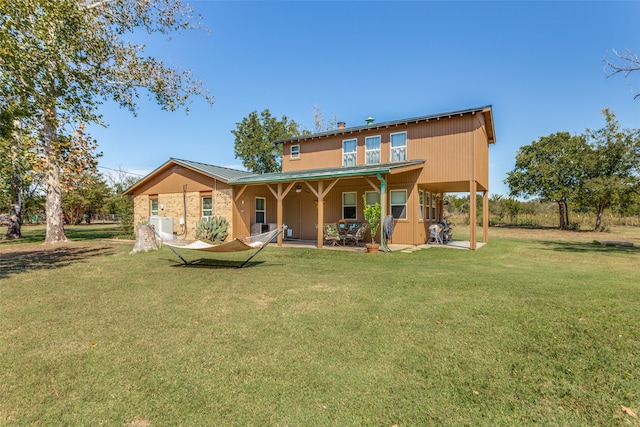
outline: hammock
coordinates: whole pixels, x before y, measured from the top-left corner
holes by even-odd
[[[268,232],[253,236],[235,238],[231,241],[218,244],[213,244],[205,242],[201,240],[192,241],[176,240],[175,236],[168,233],[156,232],[157,237],[178,257],[180,258],[185,265],[192,265],[196,262],[188,262],[173,248],[202,251],[207,252],[226,253],[257,249],[248,259],[241,264],[238,268],[242,268],[246,266],[250,260],[262,250],[282,232],[288,227],[284,224],[281,229],[280,227]]]

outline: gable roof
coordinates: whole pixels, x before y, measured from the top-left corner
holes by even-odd
[[[313,134],[302,135],[295,137],[274,141],[274,144],[279,144],[309,140],[331,136],[354,133],[409,124],[460,116],[480,113],[484,115],[487,132],[487,138],[489,143],[495,143],[495,133],[493,121],[492,108],[490,105],[480,107],[435,114],[415,117],[384,122],[369,124],[341,129],[330,130]]]
[[[245,171],[197,162],[173,158],[171,158],[162,165],[151,172],[126,190],[123,194],[131,194],[138,188],[143,185],[155,176],[159,172],[167,169],[173,165],[179,165],[198,172],[209,177],[228,183],[232,180],[244,176],[253,175],[253,173]]]
[[[380,174],[390,174],[404,172],[422,167],[425,161],[420,159],[411,161],[348,167],[340,167],[306,170],[248,175],[231,180],[229,184],[235,185],[248,184],[256,184],[299,181],[320,179],[343,178],[365,176]]]

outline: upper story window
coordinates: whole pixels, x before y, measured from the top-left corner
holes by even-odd
[[[158,198],[156,197],[150,199],[150,215],[153,216],[158,216],[159,212]]]
[[[202,203],[201,216],[204,217],[210,217],[213,215],[212,204],[212,197],[210,196],[206,196],[202,197]]]
[[[401,132],[399,133],[394,133],[390,135],[391,141],[391,161],[394,162],[406,161],[407,159],[406,154],[407,136],[406,132]]]
[[[353,220],[357,219],[357,192],[344,192],[343,195],[343,219],[349,219]]]
[[[381,136],[374,136],[365,138],[365,164],[376,164],[380,163],[380,156]]]
[[[298,159],[300,156],[300,145],[292,145],[290,151],[291,160],[292,159]]]
[[[266,223],[266,199],[261,197],[256,197],[255,202],[255,222],[258,223]]]
[[[356,157],[357,139],[352,139],[348,140],[343,140],[343,167],[347,167],[356,166]]]

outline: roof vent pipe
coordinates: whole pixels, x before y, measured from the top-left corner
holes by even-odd
[[[337,123],[337,128],[340,129],[345,129],[346,125],[346,123],[341,121]]]
[[[375,120],[374,118],[370,116],[366,119],[365,119],[368,126],[369,124],[369,126],[373,124]]]

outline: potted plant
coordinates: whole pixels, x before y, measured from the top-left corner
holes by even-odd
[[[366,201],[366,197],[363,195],[364,204],[364,208],[363,212],[365,220],[369,227],[371,234],[371,243],[366,244],[367,249],[369,253],[374,253],[378,252],[379,244],[375,242],[375,237],[377,233],[380,223],[381,213],[381,207],[377,202],[373,205],[368,205]]]

